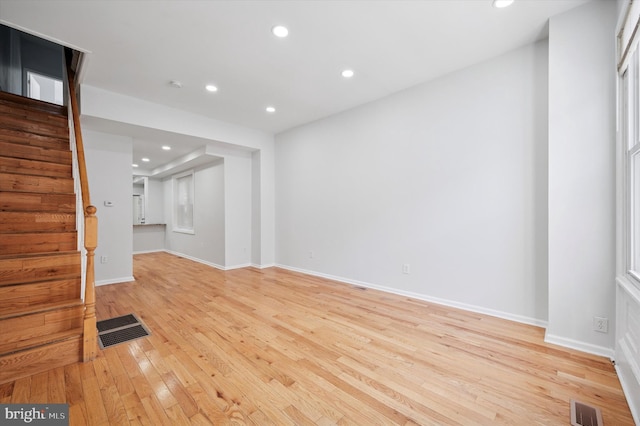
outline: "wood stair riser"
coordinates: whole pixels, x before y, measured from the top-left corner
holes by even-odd
[[[0,140],[0,153],[6,157],[17,158],[41,161],[46,161],[71,166],[72,162],[72,155],[71,151],[45,148],[34,146],[5,142]]]
[[[54,137],[62,138],[67,137],[69,133],[68,128],[30,120],[27,118],[11,115],[0,116],[0,125],[4,127],[20,130],[25,132]]]
[[[44,111],[35,111],[31,108],[2,100],[0,98],[0,116],[10,116],[48,125],[55,126],[68,129],[69,122],[67,117],[65,116],[58,115]]]
[[[51,232],[45,233],[13,233],[9,234],[5,233],[0,235],[0,255],[41,253],[60,252],[65,252],[77,250],[77,233],[73,231],[60,233]]]
[[[28,309],[41,309],[51,303],[70,302],[80,298],[80,278],[59,280],[35,282],[6,286],[0,286],[0,317],[8,316],[20,312],[24,312]]]
[[[58,105],[47,102],[37,100],[6,92],[0,92],[0,102],[1,102],[13,107],[26,107],[35,113],[45,113],[63,116],[67,116],[68,112],[68,108],[65,106]]]
[[[74,194],[47,194],[25,193],[0,192],[0,211],[27,212],[25,211],[39,212],[75,213],[76,205],[76,198]]]
[[[27,175],[63,178],[72,178],[72,170],[68,165],[49,162],[0,156],[0,173],[7,173]]]
[[[31,232],[42,231],[46,232],[53,231],[72,231],[76,230],[76,215],[71,213],[52,213],[30,212],[8,212],[0,211],[0,233],[23,232]]]
[[[4,383],[24,377],[39,373],[75,362],[81,359],[82,355],[82,336],[78,335],[67,339],[41,347],[38,347],[23,351],[0,356],[0,383]]]
[[[7,353],[33,346],[44,344],[52,341],[53,335],[56,334],[78,329],[82,327],[84,307],[80,304],[76,306],[15,317],[0,319],[0,327],[3,331],[0,335],[0,353]]]
[[[0,259],[0,286],[25,283],[50,279],[76,278],[80,277],[80,252],[64,253],[52,255],[46,255],[18,258],[14,258]]]
[[[51,149],[62,150],[69,150],[70,146],[68,138],[57,138],[46,136],[23,132],[15,129],[3,128],[0,125],[0,141],[8,143]]]
[[[39,193],[74,194],[74,181],[70,178],[62,178],[38,176],[4,173],[0,173],[0,191],[30,192]]]

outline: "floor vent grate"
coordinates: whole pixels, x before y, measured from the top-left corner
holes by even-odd
[[[99,346],[102,349],[150,335],[150,333],[143,323],[133,314],[129,314],[124,316],[118,317],[97,322]]]
[[[599,408],[595,407],[573,400],[571,400],[571,426],[603,426],[602,416]]]
[[[121,327],[135,324],[140,322],[135,315],[131,314],[113,318],[97,322],[97,328],[99,332],[111,330]]]

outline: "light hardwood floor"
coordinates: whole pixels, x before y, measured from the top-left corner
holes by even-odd
[[[98,320],[131,313],[137,314],[151,330],[152,336],[102,350],[95,362],[72,364],[0,386],[0,402],[70,403],[71,424],[84,425],[128,424],[171,425],[185,424],[326,425],[450,425],[515,424],[569,425],[570,398],[601,407],[605,426],[634,424],[610,360],[543,343],[543,329],[371,290],[366,290],[275,268],[261,270],[249,268],[224,272],[162,252],[134,256],[135,282],[97,288]]]

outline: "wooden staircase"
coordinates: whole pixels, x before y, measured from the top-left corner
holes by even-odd
[[[83,334],[85,307],[81,298],[81,259],[76,228],[76,197],[74,191],[67,108],[14,95],[0,92],[0,383],[83,360]]]

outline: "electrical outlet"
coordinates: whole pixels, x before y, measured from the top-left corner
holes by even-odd
[[[402,270],[403,274],[410,274],[410,264],[403,264],[402,266]]]
[[[104,264],[108,263],[108,256],[101,256],[100,259],[101,263]]]
[[[593,330],[598,332],[607,333],[608,331],[608,320],[607,318],[599,317],[594,317],[593,320]]]

